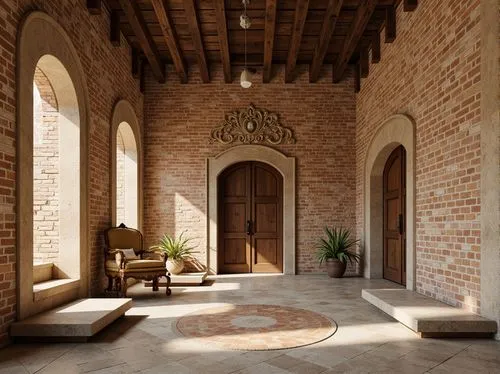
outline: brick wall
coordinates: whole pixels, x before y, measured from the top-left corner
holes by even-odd
[[[90,233],[89,244],[91,248],[91,287],[93,295],[99,293],[104,289],[103,280],[103,242],[102,231],[111,225],[110,202],[109,148],[110,121],[113,105],[121,98],[127,99],[134,107],[142,126],[142,96],[139,91],[139,84],[131,75],[131,56],[130,49],[122,36],[122,47],[113,47],[109,41],[109,14],[105,9],[101,15],[91,17],[86,8],[86,0],[1,0],[0,5],[0,346],[8,341],[7,333],[9,324],[15,319],[16,300],[15,281],[15,236],[15,174],[16,100],[15,75],[16,37],[20,20],[28,12],[35,9],[41,10],[49,14],[65,29],[78,52],[84,70],[89,96],[89,163]]]
[[[38,67],[35,71],[34,82],[34,120],[33,171],[33,239],[34,263],[52,263],[57,264],[59,259],[59,128],[58,119],[59,115],[57,99],[50,82],[43,72]]]
[[[296,157],[297,167],[296,226],[297,269],[299,273],[326,271],[319,267],[315,255],[315,245],[325,225],[340,225],[355,228],[355,174],[354,161],[355,101],[352,78],[348,77],[343,83],[336,85],[331,84],[331,67],[325,67],[324,76],[317,84],[308,84],[308,75],[302,66],[296,83],[283,85],[283,68],[278,69],[277,77],[269,84],[262,84],[262,78],[259,74],[253,78],[254,84],[250,89],[242,89],[237,78],[232,85],[224,84],[220,67],[212,66],[212,84],[186,85],[179,84],[175,72],[170,72],[168,83],[159,85],[151,78],[147,80],[145,103],[145,133],[144,230],[147,244],[153,244],[165,232],[178,235],[187,228],[189,235],[196,237],[200,250],[199,257],[201,262],[206,263],[206,158],[215,155],[230,147],[208,143],[211,129],[223,121],[226,113],[246,108],[250,104],[277,113],[282,124],[292,129],[297,141],[295,145],[282,145],[274,147],[288,156]],[[189,80],[200,80],[195,70]]]
[[[358,233],[361,234],[363,223],[363,175],[364,161],[369,143],[378,127],[390,116],[396,113],[409,114],[416,121],[416,241],[417,291],[440,300],[478,312],[480,307],[480,83],[480,53],[479,0],[461,0],[447,1],[431,0],[420,2],[416,12],[404,13],[401,5],[397,11],[397,38],[393,44],[382,44],[382,62],[370,65],[370,76],[362,81],[362,88],[357,98],[357,211]]]

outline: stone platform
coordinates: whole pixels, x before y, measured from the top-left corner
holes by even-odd
[[[11,337],[22,340],[27,340],[27,338],[46,338],[57,341],[59,339],[65,341],[71,340],[78,341],[84,341],[98,332],[121,316],[132,307],[132,299],[128,298],[94,298],[90,299],[81,299],[57,308],[47,311],[12,324],[10,332]]]
[[[491,337],[497,330],[496,322],[487,319],[462,309],[456,308],[409,290],[403,289],[362,289],[362,298],[374,305],[398,321],[417,333],[422,337]]]

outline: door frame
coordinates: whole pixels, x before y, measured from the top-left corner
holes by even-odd
[[[296,240],[295,219],[296,215],[295,191],[296,185],[295,158],[286,156],[277,150],[261,145],[239,145],[228,149],[213,157],[207,158],[207,204],[207,267],[210,274],[217,274],[218,270],[217,242],[218,238],[218,205],[217,201],[218,194],[217,179],[220,173],[228,167],[239,162],[250,161],[256,161],[268,164],[280,172],[283,178],[283,274],[296,274],[296,261],[295,250]]]
[[[374,134],[366,153],[364,175],[364,205],[363,209],[364,221],[364,231],[361,235],[364,251],[364,265],[363,274],[365,278],[378,279],[383,278],[383,227],[382,223],[383,213],[382,195],[383,191],[383,169],[388,158],[394,149],[401,145],[406,149],[406,197],[405,201],[406,215],[406,289],[411,290],[416,290],[416,218],[415,135],[415,123],[411,117],[402,114],[398,114],[390,117],[382,124]]]

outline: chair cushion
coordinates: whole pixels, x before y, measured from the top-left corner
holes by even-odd
[[[125,270],[137,271],[135,270],[151,271],[159,269],[160,270],[166,269],[163,261],[159,260],[143,259],[145,260],[130,260],[126,262]],[[108,270],[117,271],[119,270],[119,266],[117,264],[115,260],[107,260],[105,265]]]

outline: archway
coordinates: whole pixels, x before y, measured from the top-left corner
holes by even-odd
[[[115,105],[111,121],[111,201],[112,225],[115,226],[123,222],[129,227],[142,229],[142,161],[142,138],[140,125],[132,105],[127,100],[120,100]]]
[[[406,220],[405,224],[406,238],[406,288],[414,291],[416,274],[415,235],[415,129],[413,120],[405,115],[394,115],[387,120],[378,130],[374,136],[368,150],[365,161],[364,184],[364,194],[365,198],[364,211],[364,252],[365,256],[364,273],[365,278],[383,278],[383,272],[383,183],[383,177],[384,167],[389,156],[396,148],[402,145],[406,151]]]
[[[22,319],[67,301],[88,296],[89,284],[88,238],[88,201],[87,194],[88,178],[88,97],[84,72],[75,49],[63,28],[47,14],[40,12],[31,12],[22,22],[19,30],[17,55],[18,67],[17,73],[18,91],[17,95],[18,109],[17,126],[18,130],[17,145],[17,318]],[[67,219],[61,219],[59,244],[64,250],[59,251],[59,277],[68,279],[41,290],[34,290],[33,257],[34,236],[33,231],[34,165],[33,161],[34,141],[34,101],[33,82],[37,66],[48,77],[56,97],[59,116],[60,137],[66,140],[60,144],[60,152],[70,156],[60,159],[60,183],[59,214]]]
[[[208,213],[207,220],[208,231],[207,266],[210,272],[216,274],[218,270],[217,261],[217,241],[218,225],[217,198],[218,194],[217,179],[220,173],[231,165],[241,162],[248,161],[256,161],[268,164],[280,172],[283,178],[283,274],[295,274],[295,158],[286,156],[274,149],[258,145],[240,145],[229,149],[214,157],[208,158],[207,163],[207,185],[208,205],[207,209]]]

